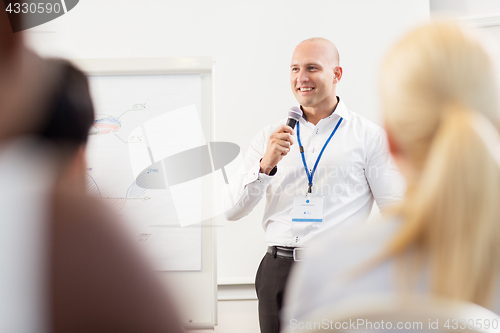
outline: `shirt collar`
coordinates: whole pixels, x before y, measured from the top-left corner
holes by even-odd
[[[333,119],[337,118],[335,115],[339,116],[337,117],[342,117],[345,121],[349,120],[351,117],[350,111],[347,108],[341,98],[337,96],[338,102],[338,103],[333,113],[329,116],[323,119]],[[307,123],[306,119],[305,118],[302,114],[302,118],[305,123]],[[301,106],[300,107],[302,110]]]
[[[340,97],[338,97],[338,102],[337,106],[335,110],[329,117],[331,117],[336,114],[337,115],[341,117],[346,121],[350,119],[351,116],[350,111],[349,111]]]

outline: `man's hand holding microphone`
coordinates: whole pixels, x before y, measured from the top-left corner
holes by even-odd
[[[293,142],[294,128],[297,122],[302,116],[302,110],[298,107],[295,106],[289,109],[286,125],[282,125],[270,135],[266,151],[260,162],[260,172],[269,175],[275,175],[277,168],[277,164],[281,161],[283,157],[287,155]]]

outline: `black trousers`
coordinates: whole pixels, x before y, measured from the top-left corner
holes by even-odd
[[[268,253],[266,253],[259,266],[256,276],[255,284],[258,300],[259,321],[260,325],[261,333],[279,333],[280,329],[280,311],[282,307],[283,297],[285,287],[289,274],[291,268],[294,262],[292,258],[286,258],[276,257]]]

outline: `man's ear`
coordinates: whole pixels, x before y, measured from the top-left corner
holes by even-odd
[[[334,69],[334,83],[338,83],[341,79],[343,74],[343,70],[342,67],[338,66],[337,65]]]

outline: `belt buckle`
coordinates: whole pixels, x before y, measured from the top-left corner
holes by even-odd
[[[296,261],[303,261],[303,259],[301,259],[302,255],[303,254],[297,254],[300,253],[303,249],[304,248],[297,247],[293,249],[293,260]]]

